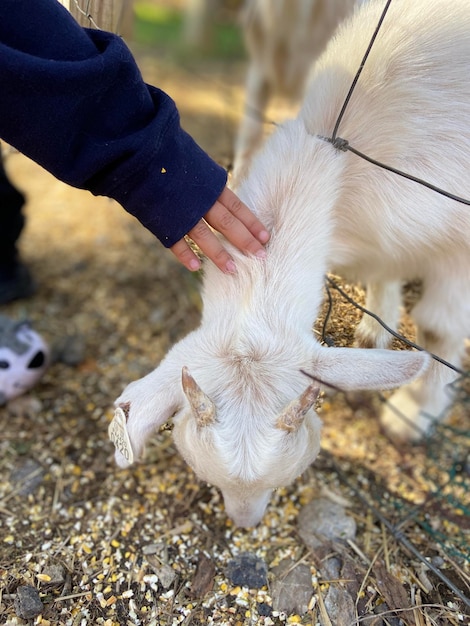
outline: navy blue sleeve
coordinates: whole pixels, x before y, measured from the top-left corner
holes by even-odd
[[[83,29],[56,0],[2,0],[0,24],[0,137],[68,184],[115,199],[168,247],[183,237],[213,205],[225,186],[227,175],[181,128],[177,109],[170,97],[160,90],[145,83],[131,53],[120,37],[102,31]]]

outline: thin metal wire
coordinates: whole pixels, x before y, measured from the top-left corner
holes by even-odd
[[[86,19],[88,19],[92,26],[98,30],[102,30],[100,28],[95,21],[92,14],[90,12],[91,4],[91,0],[87,0],[85,9],[82,8],[78,0],[73,0],[75,6],[79,13],[83,15]]]
[[[426,351],[423,347],[418,345],[392,329],[376,314],[362,306],[352,298],[333,280],[328,276],[324,277],[328,283],[341,294],[343,298],[362,312],[368,315],[374,319],[388,332],[396,338],[410,347],[420,351]],[[449,362],[434,354],[429,352],[429,353],[432,358],[463,376],[467,376],[467,373]]]
[[[451,199],[466,205],[470,205],[470,200],[461,197],[446,191],[420,178],[404,172],[393,167],[380,162],[352,147],[347,141],[340,138],[335,139],[337,140],[331,142],[337,149],[351,152],[374,165],[386,170],[431,189],[431,190]],[[341,144],[337,143],[341,140]]]
[[[363,69],[383,22],[392,0],[387,0],[386,4],[380,18],[375,30],[372,36],[367,49],[352,83],[335,124],[331,139],[332,143],[336,142],[336,138],[338,129],[355,88]]]
[[[334,342],[331,337],[328,337],[326,333],[327,328],[331,314],[333,306],[333,302],[330,289],[329,289],[328,285],[325,285],[328,301],[328,306],[326,314],[324,320],[322,328],[321,335],[322,341],[330,347],[334,347]]]
[[[388,529],[395,539],[401,543],[406,548],[420,561],[445,583],[452,591],[466,606],[470,607],[470,599],[446,576],[441,572],[439,568],[435,567],[432,562],[424,557],[421,553],[399,528],[404,523],[402,522],[397,526],[393,525],[364,495],[347,477],[341,468],[330,454],[323,450],[322,453],[324,457],[327,456],[335,471],[343,483],[347,485],[366,506],[381,523]]]
[[[330,143],[338,150],[351,152],[374,165],[391,172],[411,181],[415,182],[432,190],[448,198],[463,204],[470,206],[470,200],[464,198],[451,193],[428,182],[420,178],[404,172],[393,167],[382,163],[372,158],[360,151],[352,147],[346,139],[337,136],[338,130],[366,62],[380,30],[392,0],[387,1],[373,34],[370,40],[366,51],[362,59],[336,121],[331,137],[320,137]]]

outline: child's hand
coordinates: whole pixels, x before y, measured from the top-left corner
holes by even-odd
[[[223,235],[233,245],[245,253],[261,257],[265,256],[264,244],[269,240],[269,234],[264,226],[253,214],[249,209],[229,188],[226,187],[216,202],[199,223],[187,234],[208,258],[214,262],[220,270],[226,273],[232,273],[236,271],[235,263],[230,255],[223,246],[223,242],[214,234],[209,226]],[[195,271],[200,268],[201,262],[185,240],[181,239],[170,248],[181,263],[189,270]]]

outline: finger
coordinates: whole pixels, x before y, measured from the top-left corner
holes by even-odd
[[[236,271],[236,266],[231,256],[223,246],[220,240],[202,219],[188,234],[201,250],[219,269],[225,273],[232,273]]]
[[[235,215],[223,205],[219,202],[217,202],[208,212],[205,216],[205,220],[216,230],[222,234],[229,242],[242,251],[247,254],[252,254],[259,257],[264,257],[266,254],[263,246],[242,221],[238,219],[239,213]]]
[[[270,236],[266,228],[262,223],[240,199],[234,192],[227,187],[225,187],[218,200],[227,210],[237,218],[260,243],[264,244],[269,240]]]
[[[191,271],[195,271],[199,270],[201,266],[201,262],[200,260],[185,240],[186,239],[181,239],[169,249],[172,251],[172,252],[176,257],[187,269]]]

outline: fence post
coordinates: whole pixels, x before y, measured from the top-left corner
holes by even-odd
[[[70,12],[81,26],[89,28],[97,28],[116,33],[126,38],[132,38],[133,24],[133,0],[59,0]]]

